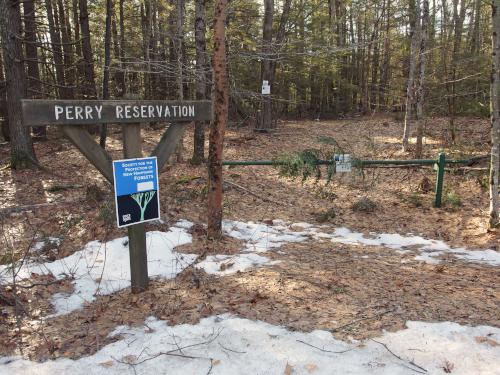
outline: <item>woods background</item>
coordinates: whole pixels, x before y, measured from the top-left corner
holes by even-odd
[[[414,81],[412,90],[417,93],[419,80],[425,80],[425,113],[450,116],[450,137],[454,139],[453,117],[461,115],[489,115],[489,78],[491,63],[491,9],[482,0],[404,1],[387,0],[379,1],[295,0],[275,1],[231,0],[228,7],[227,45],[231,119],[239,123],[258,122],[255,113],[262,108],[260,89],[263,78],[271,82],[274,118],[332,118],[355,112],[364,114],[382,111],[404,111],[409,81]],[[203,0],[146,0],[142,1],[106,0],[26,0],[19,3],[19,32],[27,81],[26,98],[99,98],[192,99],[210,97],[213,3]],[[4,81],[3,66],[0,70],[0,81]],[[9,6],[18,2],[4,1]],[[2,117],[7,117],[2,106]]]

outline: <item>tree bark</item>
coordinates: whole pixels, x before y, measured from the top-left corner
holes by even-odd
[[[391,47],[390,28],[391,30],[391,0],[386,0],[385,12],[386,18],[386,23],[384,41],[384,55],[383,62],[381,66],[380,78],[379,89],[379,96],[378,100],[380,105],[387,109],[388,102],[387,102],[389,86],[390,67]]]
[[[420,64],[419,79],[416,96],[416,108],[417,128],[416,147],[415,152],[416,158],[422,158],[423,144],[422,146],[424,125],[423,118],[424,92],[425,88],[425,73],[427,57],[426,56],[427,50],[426,52],[428,37],[429,13],[429,0],[423,0],[422,5],[423,6],[420,33],[420,50],[419,48]]]
[[[409,66],[405,110],[404,131],[402,143],[402,148],[405,153],[408,149],[409,140],[412,128],[412,123],[414,119],[415,93],[415,74],[417,62],[417,52],[419,36],[418,34],[419,11],[420,7],[419,0],[410,0],[410,35],[411,43],[410,47]]]
[[[206,0],[196,0],[195,9],[195,34],[196,56],[196,100],[203,100],[207,98],[207,93],[206,60],[206,48],[205,25],[205,6]],[[200,121],[195,122],[194,137],[194,143],[193,154],[191,162],[196,165],[201,164],[204,160],[205,134],[205,123]]]
[[[490,175],[490,197],[489,220],[489,224],[491,228],[496,227],[500,224],[499,217],[499,209],[500,205],[499,198],[499,179],[500,157],[500,8],[500,0],[494,0],[492,3],[492,56],[491,82],[491,152]]]
[[[91,44],[89,22],[89,18],[87,4],[87,0],[79,0],[79,16],[81,32],[82,44],[83,68],[85,81],[83,85],[84,87],[84,97],[87,99],[97,99],[97,91],[95,82],[95,78],[93,57],[93,53]]]
[[[79,0],[79,15],[81,32],[83,61],[84,83],[82,84],[83,88],[83,95],[85,99],[97,99],[97,91],[95,79],[94,64],[90,35],[89,18],[87,4],[87,0]],[[88,127],[89,132],[93,134],[97,133],[99,128],[98,126],[93,125]]]
[[[83,81],[84,77],[83,63],[82,54],[82,44],[80,38],[80,32],[79,9],[79,0],[72,0],[72,12],[74,32],[75,48],[75,60],[76,68],[75,83],[78,89],[80,87],[80,83]],[[74,90],[77,97],[80,95],[80,90]]]
[[[69,21],[66,17],[65,7],[62,0],[57,0],[58,7],[59,13],[59,28],[61,33],[62,41],[62,47],[64,67],[64,71],[65,81],[68,88],[69,96],[74,99],[75,76],[73,66],[73,54],[69,27],[70,29]]]
[[[11,167],[14,169],[20,169],[29,167],[36,162],[36,158],[28,128],[23,126],[21,104],[21,99],[25,97],[26,93],[22,46],[21,41],[22,32],[20,8],[20,2],[16,0],[0,0],[0,22],[5,70],[7,102],[6,102],[9,121],[9,130],[11,142]]]
[[[45,4],[47,13],[47,19],[49,28],[50,38],[52,46],[53,56],[55,68],[57,89],[58,97],[64,99],[71,99],[71,94],[69,90],[66,86],[65,78],[64,73],[64,67],[63,56],[61,46],[61,39],[59,31],[56,26],[55,19],[55,13],[53,8],[53,4],[52,0],[45,0]]]
[[[106,0],[106,11],[105,30],[104,53],[104,67],[102,89],[102,100],[109,100],[109,84],[110,68],[111,46],[111,21],[113,8],[113,4],[112,0]],[[100,144],[102,148],[105,148],[106,143],[107,131],[107,125],[102,123],[100,131]]]
[[[226,57],[225,30],[227,0],[216,0],[215,4],[214,19],[214,52],[213,59],[214,81],[214,104],[215,116],[210,130],[209,139],[208,178],[208,225],[207,234],[209,238],[220,238],[222,234],[222,163],[224,134],[227,122],[228,112],[228,96]]]
[[[273,91],[272,80],[272,33],[274,5],[274,0],[264,0],[265,10],[263,24],[262,51],[261,64],[261,82],[267,81]],[[273,128],[272,104],[271,95],[262,95],[261,104],[261,116],[260,121],[257,122],[257,131],[268,131]]]
[[[185,60],[184,32],[185,12],[185,0],[176,0],[176,29],[174,41],[174,46],[176,53],[176,72],[177,94],[177,100],[184,100],[185,95],[184,84],[184,66],[186,65]],[[183,160],[182,154],[184,150],[183,137],[182,137],[177,146],[176,151],[174,156],[175,162],[182,162]]]
[[[36,17],[34,0],[25,0],[23,3],[23,11],[25,31],[25,36],[24,40],[27,70],[27,96],[34,99],[43,98],[44,94],[42,90],[38,61],[39,59],[38,54],[36,32]],[[46,139],[46,126],[32,128],[34,135],[41,139]]]
[[[1,47],[0,49],[0,116],[1,120],[0,124],[1,130],[2,135],[5,141],[10,141],[9,130],[7,109],[6,102],[6,86],[4,73],[3,52]],[[4,44],[3,43],[2,38],[2,33],[0,29],[0,45]]]

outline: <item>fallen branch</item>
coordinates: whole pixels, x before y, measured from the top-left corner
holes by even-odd
[[[389,348],[385,343],[380,342],[373,339],[370,339],[373,341],[381,345],[391,354],[398,359],[404,362],[406,362],[415,367],[419,369],[419,370],[406,366],[407,368],[418,373],[425,374],[428,372],[426,369],[409,360],[406,360],[396,354],[391,350]]]
[[[62,282],[66,280],[64,279],[58,279],[56,280],[55,280],[43,283],[44,282],[37,283],[33,283],[28,285],[24,285],[18,284],[17,285],[18,288],[27,289],[31,289],[38,286],[47,286],[61,283]]]
[[[212,338],[204,342],[193,344],[188,345],[180,347],[176,344],[177,348],[169,351],[164,352],[160,352],[152,356],[136,362],[131,362],[123,361],[115,359],[117,362],[130,365],[131,366],[136,366],[159,357],[164,355],[167,356],[172,356],[190,359],[203,359],[213,361],[213,358],[208,357],[204,357],[194,356],[176,353],[178,352],[182,353],[182,350],[198,346],[206,345],[211,343],[218,338],[222,330],[219,330]]]
[[[219,342],[219,346],[225,350],[235,353],[240,354],[246,354],[246,352],[242,351],[238,351],[231,349],[227,348],[220,343]]]
[[[344,353],[354,350],[354,348],[346,349],[348,350],[338,351],[333,351],[327,350],[323,348],[318,347],[304,341],[300,340],[297,339],[296,341],[300,343],[302,343],[306,345],[321,351],[327,353],[341,354]]]
[[[244,191],[253,196],[267,202],[272,203],[279,205],[286,206],[290,206],[290,204],[282,202],[279,202],[262,196],[249,190],[246,188],[233,182],[225,180],[224,182],[239,189]]]

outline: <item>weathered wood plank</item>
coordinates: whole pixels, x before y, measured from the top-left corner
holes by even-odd
[[[178,142],[182,140],[182,137],[186,129],[187,125],[186,123],[177,123],[169,126],[169,127],[165,132],[157,145],[151,155],[157,157],[157,162],[158,170],[160,174],[163,167],[170,157],[175,151]]]
[[[144,224],[137,224],[128,227],[129,247],[129,252],[131,275],[131,287],[132,293],[140,293],[146,290],[149,284],[147,260],[146,239],[145,228]],[[140,131],[140,124],[135,124],[122,126],[124,154],[124,158],[138,158],[142,157],[142,141]]]
[[[111,157],[98,143],[97,144],[86,129],[78,126],[66,125],[62,127],[64,133],[70,140],[80,151],[101,173],[112,185],[113,183],[113,173]]]
[[[149,101],[127,100],[32,100],[26,99],[22,101],[23,122],[25,126],[60,125],[80,125],[114,123],[120,124],[161,121],[173,122],[208,121],[212,119],[212,105],[210,101],[165,101],[157,100]]]

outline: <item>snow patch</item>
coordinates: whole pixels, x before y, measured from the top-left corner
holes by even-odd
[[[370,340],[360,344],[347,343],[336,339],[327,331],[314,331],[310,333],[292,332],[282,327],[226,315],[205,318],[195,325],[168,326],[165,322],[150,318],[146,320],[144,327],[134,328],[123,326],[116,328],[112,335],[123,337],[90,356],[74,360],[63,358],[40,363],[13,357],[0,358],[0,375],[16,374],[23,375],[46,374],[100,375],[125,374],[208,374],[210,367],[212,375],[255,374],[283,374],[287,368],[295,374],[310,374],[325,375],[336,374],[397,375],[421,373],[431,374],[444,374],[443,367],[447,366],[456,375],[481,374],[490,375],[499,374],[500,347],[493,344],[500,341],[500,329],[486,326],[470,327],[448,322],[437,323],[407,322],[407,329],[393,333],[386,333],[374,341]],[[379,343],[384,344],[402,359],[397,358]],[[162,354],[170,351],[183,357]]]
[[[207,273],[222,276],[233,274],[237,272],[242,272],[252,268],[279,263],[278,261],[271,261],[269,258],[253,253],[247,254],[208,256],[202,261],[194,266],[199,269],[203,269]]]
[[[67,257],[52,262],[40,263],[26,261],[18,272],[18,279],[28,279],[32,273],[45,275],[52,274],[59,280],[71,276],[74,290],[72,294],[58,293],[53,296],[51,302],[55,309],[55,313],[49,317],[62,315],[81,308],[85,302],[95,301],[96,295],[108,295],[130,286],[130,271],[128,249],[128,237],[122,237],[104,243],[97,241],[89,242],[84,248]],[[196,259],[195,255],[177,253],[173,251],[174,247],[192,242],[192,236],[183,228],[173,227],[167,232],[154,231],[146,233],[146,239],[148,258],[148,272],[150,277],[169,279],[174,277]],[[9,266],[0,266],[0,274],[7,274]]]
[[[493,266],[500,266],[500,252],[491,249],[483,250],[469,250],[463,247],[457,248],[452,248],[443,241],[423,238],[423,237],[410,234],[405,236],[400,234],[372,234],[367,238],[363,233],[353,232],[346,228],[342,227],[337,229],[330,235],[323,233],[313,236],[319,238],[330,237],[332,242],[354,245],[377,246],[385,247],[399,251],[406,251],[408,247],[414,247],[422,253],[414,258],[431,264],[437,264],[441,261],[436,258],[444,254],[451,254],[455,257],[468,262],[481,263]]]

